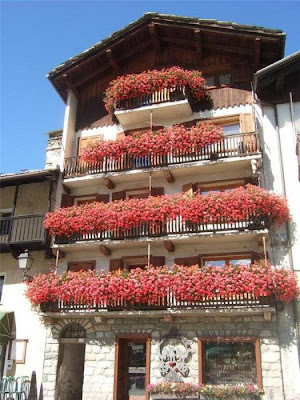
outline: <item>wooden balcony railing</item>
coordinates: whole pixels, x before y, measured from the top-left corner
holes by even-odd
[[[259,229],[264,229],[269,227],[269,222],[267,216],[254,217],[250,215],[246,220],[244,220],[233,222],[226,222],[220,218],[219,222],[200,224],[188,222],[183,222],[180,216],[173,220],[169,220],[166,224],[159,223],[154,226],[146,223],[143,223],[136,227],[126,230],[125,232],[118,229],[108,230],[100,232],[80,233],[76,233],[70,237],[62,236],[56,236],[55,241],[56,244],[62,244],[75,243],[79,241],[112,240],[136,239],[150,237],[160,237],[170,235],[198,233],[212,233],[226,231],[242,231]]]
[[[115,111],[126,110],[138,108],[144,106],[149,106],[162,103],[178,101],[188,99],[190,99],[189,91],[187,87],[181,85],[177,85],[172,88],[166,88],[160,91],[156,91],[150,94],[143,94],[139,95],[135,98],[129,99],[117,100],[114,107]]]
[[[92,174],[106,173],[138,169],[152,168],[208,160],[215,160],[220,158],[241,157],[257,154],[260,152],[258,137],[258,132],[251,132],[231,135],[227,135],[224,139],[200,149],[191,148],[184,151],[178,151],[175,153],[163,155],[151,155],[147,157],[136,157],[131,155],[125,154],[120,158],[116,159],[106,159],[100,163],[87,163],[82,161],[80,157],[73,157],[65,159],[64,168],[64,178],[72,178]]]
[[[47,236],[47,232],[43,225],[45,214],[35,214],[31,215],[28,215],[0,218],[0,244],[11,244],[22,243],[37,242],[46,241]]]
[[[104,301],[97,302],[96,300],[93,304],[88,304],[83,301],[74,303],[60,300],[53,302],[41,303],[41,312],[95,312],[103,310],[111,311],[140,310],[146,310],[191,309],[230,309],[253,308],[260,308],[262,309],[274,306],[274,297],[264,297],[256,298],[251,294],[246,293],[242,295],[235,295],[229,298],[217,296],[213,298],[204,298],[200,301],[188,301],[178,299],[170,292],[167,296],[159,299],[153,304],[130,301],[130,302],[120,297],[108,303]]]

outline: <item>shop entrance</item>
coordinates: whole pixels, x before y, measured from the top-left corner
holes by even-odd
[[[149,383],[150,361],[150,336],[127,336],[117,337],[116,348],[115,382],[115,400],[148,400],[147,387]]]

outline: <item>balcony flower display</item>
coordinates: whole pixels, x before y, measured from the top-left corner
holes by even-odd
[[[129,229],[145,223],[154,228],[158,224],[165,224],[169,221],[180,217],[182,223],[186,221],[199,224],[207,224],[224,222],[228,223],[249,220],[249,215],[253,218],[266,217],[280,225],[285,221],[289,220],[289,212],[286,201],[284,198],[253,185],[247,185],[246,188],[240,187],[227,192],[211,192],[206,195],[196,194],[192,196],[182,194],[168,195],[156,197],[151,196],[142,199],[136,198],[111,202],[106,204],[97,202],[64,208],[60,208],[46,215],[44,225],[51,235],[70,237],[74,234],[86,234],[117,230],[124,232]]]
[[[297,296],[298,292],[296,279],[292,271],[282,268],[276,268],[263,261],[249,265],[225,265],[221,267],[212,266],[204,267],[195,266],[187,267],[175,265],[169,270],[167,266],[155,267],[150,266],[143,269],[137,268],[129,271],[124,270],[108,273],[101,271],[91,271],[68,272],[62,275],[57,275],[53,273],[36,275],[28,285],[26,294],[34,307],[44,303],[61,301],[65,304],[80,305],[102,308],[108,306],[112,306],[125,300],[129,303],[145,303],[149,305],[166,304],[173,299],[177,301],[183,301],[186,305],[217,298],[229,299],[235,296],[249,294],[253,300],[262,297],[272,297],[279,301],[289,302]]]
[[[188,383],[178,382],[160,382],[162,383],[150,384],[148,387],[148,392],[152,394],[166,394],[170,395],[174,394],[181,398],[184,396],[195,395],[202,395],[206,399],[226,399],[230,400],[241,399],[251,399],[255,400],[260,398],[260,393],[258,389],[252,384],[232,385],[200,385]]]
[[[151,70],[145,71],[139,74],[131,74],[117,77],[115,80],[111,81],[105,93],[104,101],[106,110],[110,113],[113,113],[116,100],[122,100],[135,98],[139,95],[145,95],[150,94],[156,91],[160,91],[164,89],[171,89],[177,86],[188,87],[193,98],[198,101],[203,100],[205,93],[205,80],[202,76],[202,72],[195,70],[186,70],[176,66],[170,68],[158,70]]]
[[[207,145],[215,143],[225,137],[221,128],[213,125],[203,123],[196,127],[186,128],[180,125],[176,125],[166,129],[162,129],[155,131],[137,132],[130,136],[126,136],[118,140],[100,140],[97,144],[87,147],[82,155],[82,160],[88,163],[102,163],[104,159],[118,159],[125,154],[136,157],[140,157],[171,154],[176,155],[178,151],[181,154],[199,150]]]

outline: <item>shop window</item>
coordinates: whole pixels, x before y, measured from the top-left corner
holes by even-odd
[[[237,265],[241,264],[246,265],[250,265],[253,261],[253,255],[250,253],[246,253],[244,254],[217,255],[213,255],[203,256],[201,259],[201,265],[206,267],[210,266],[221,267],[225,265]]]
[[[82,270],[83,271],[94,270],[96,266],[96,261],[94,260],[90,261],[86,261],[72,262],[68,262],[68,271],[77,272]]]
[[[214,385],[224,384],[228,384],[232,385],[250,383],[257,385],[261,390],[262,386],[260,359],[259,338],[221,338],[204,338],[199,339],[199,376],[200,384],[210,384]]]
[[[0,302],[1,302],[3,290],[4,285],[5,277],[4,275],[0,275]]]

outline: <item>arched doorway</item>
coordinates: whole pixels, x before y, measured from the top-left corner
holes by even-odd
[[[82,391],[84,367],[85,351],[85,346],[86,330],[78,323],[74,323],[65,327],[61,334],[57,369],[56,384],[56,391],[55,400],[82,400]]]

